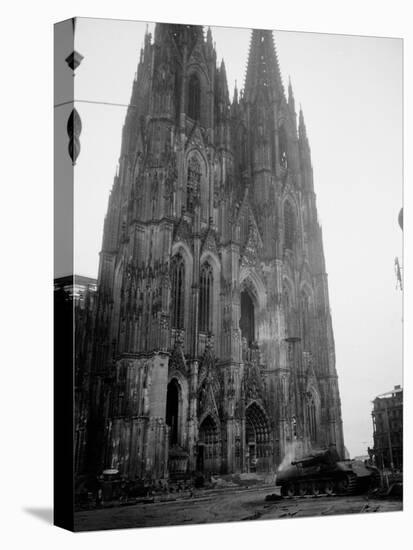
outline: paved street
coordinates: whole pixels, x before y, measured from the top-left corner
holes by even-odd
[[[220,491],[216,493],[201,495],[191,498],[169,502],[131,505],[97,510],[77,512],[75,518],[77,531],[118,528],[151,527],[251,520],[262,519],[293,518],[327,515],[363,513],[372,513],[402,510],[402,501],[370,499],[362,495],[346,497],[330,496],[296,498],[266,501],[265,497],[275,492],[269,487],[264,489]]]

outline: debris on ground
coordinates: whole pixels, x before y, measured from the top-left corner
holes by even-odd
[[[298,507],[297,509],[291,512],[285,512],[279,516],[280,518],[289,517],[293,517],[298,514],[301,511]]]
[[[270,502],[274,501],[283,500],[283,498],[281,495],[274,493],[269,495],[268,494],[265,498],[265,501],[269,501]]]
[[[385,494],[389,497],[397,497],[402,498],[403,496],[403,484],[399,482],[398,482],[391,484],[389,488]]]
[[[259,519],[261,517],[262,513],[258,511],[257,511],[250,515],[245,517],[240,520],[242,521],[246,521]]]

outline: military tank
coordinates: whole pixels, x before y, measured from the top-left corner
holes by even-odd
[[[304,496],[308,494],[316,495],[325,494],[329,495],[336,494],[348,495],[361,493],[378,486],[380,482],[379,472],[376,468],[358,460],[341,460],[334,446],[329,449],[318,451],[293,462],[287,467],[277,471],[276,485],[281,486],[281,496]]]

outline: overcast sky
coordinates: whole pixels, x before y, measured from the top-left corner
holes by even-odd
[[[372,445],[371,401],[377,395],[402,382],[402,325],[401,292],[395,288],[394,259],[401,256],[402,236],[396,219],[402,203],[402,41],[397,39],[273,31],[285,88],[291,75],[297,110],[302,103],[311,149],[319,217],[322,223],[342,407],[345,443],[351,455],[365,454],[367,445]],[[75,169],[75,273],[96,278],[104,217],[120,150],[121,134],[126,108],[114,104],[128,104],[146,23],[98,19],[77,19],[75,49],[85,57],[75,76],[75,99],[103,102],[99,104],[78,103],[77,108],[82,118],[81,151]],[[219,61],[224,57],[231,97],[236,80],[239,88],[243,88],[251,30],[211,27]]]

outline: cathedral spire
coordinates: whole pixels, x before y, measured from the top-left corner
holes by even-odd
[[[292,87],[291,79],[289,76],[288,93],[288,104],[292,113],[295,113],[295,100]]]
[[[182,53],[184,46],[188,49],[188,56],[197,42],[204,43],[203,27],[198,25],[190,25],[157,23],[155,27],[155,42],[168,42],[168,39],[172,39],[179,51]]]
[[[300,158],[302,171],[303,183],[306,188],[313,190],[313,173],[311,159],[311,154],[303,112],[301,105],[300,106],[299,117],[298,140]]]
[[[222,59],[221,64],[220,70],[221,74],[221,79],[224,90],[228,91],[227,77],[226,73],[226,69],[224,59]]]
[[[150,45],[152,36],[150,32],[149,31],[149,26],[147,23],[144,37],[144,41],[145,49],[149,47]]]
[[[219,88],[220,100],[224,102],[229,104],[229,96],[227,80],[226,69],[224,60],[222,59],[219,71]]]
[[[245,84],[245,99],[250,102],[254,101],[256,94],[258,88],[263,87],[268,89],[271,99],[276,99],[285,96],[284,88],[282,82],[276,50],[273,39],[273,35],[271,30],[261,30],[253,29],[251,38],[248,63]]]
[[[212,36],[212,34],[210,26],[208,26],[207,33],[207,40],[206,40],[208,45],[212,47],[211,48],[213,47]]]
[[[307,135],[306,126],[305,124],[304,117],[301,105],[300,104],[299,119],[299,139],[303,141],[307,141]]]
[[[213,57],[215,52],[214,47],[212,36],[211,28],[209,27],[208,26],[206,37],[206,47],[207,55],[211,58]]]
[[[295,101],[291,80],[290,76],[289,78],[288,91],[288,106],[293,123],[295,137],[297,134],[297,116],[295,108]]]
[[[238,103],[238,93],[237,82],[235,79],[235,83],[233,97],[233,103],[236,104]]]

